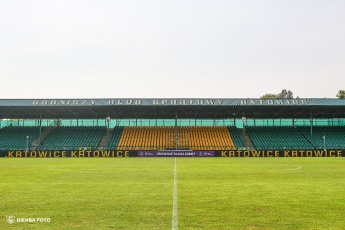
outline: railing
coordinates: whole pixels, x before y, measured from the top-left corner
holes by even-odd
[[[29,148],[28,151],[35,150],[42,150],[46,151],[55,150],[73,150],[78,151],[82,150],[86,151],[91,150],[101,150],[99,151],[106,150],[303,150],[318,149],[322,150],[326,149],[337,150],[345,150],[345,145],[334,145],[318,146],[314,148],[306,148],[293,146],[289,146],[279,147],[279,148],[267,145],[268,146],[261,146],[258,148],[254,149],[250,147],[246,146],[236,146],[238,147],[232,146],[178,146],[176,149],[176,146],[120,146],[116,147],[102,146],[62,146],[64,147],[58,146],[43,146],[35,148]],[[0,143],[0,150],[10,151],[14,151],[18,150],[23,151],[27,150],[26,146],[15,146],[1,145]]]

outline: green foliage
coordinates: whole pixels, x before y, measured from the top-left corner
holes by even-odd
[[[293,94],[292,91],[288,90],[288,91],[285,89],[283,89],[277,96],[277,98],[282,99],[291,99],[293,98]]]
[[[345,99],[345,90],[339,90],[336,96],[337,97],[340,99]]]
[[[276,94],[269,93],[264,95],[259,98],[261,99],[293,99],[293,92],[289,90],[283,89],[280,93]]]
[[[262,96],[261,95],[260,99],[274,99],[278,96],[275,94],[266,94]]]

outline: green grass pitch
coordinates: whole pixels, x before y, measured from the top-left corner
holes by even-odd
[[[0,229],[172,229],[174,174],[174,158],[100,158],[74,159],[70,158],[58,159],[16,159],[2,158],[0,164]],[[345,159],[341,158],[176,158],[178,229],[345,229]],[[50,222],[38,222],[36,218],[49,218]],[[14,223],[10,224],[7,220],[8,216],[14,216]],[[17,218],[27,218],[23,222],[17,222]],[[35,222],[30,223],[29,218],[34,218]]]

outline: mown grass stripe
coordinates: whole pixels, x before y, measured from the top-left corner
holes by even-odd
[[[172,224],[172,230],[177,230],[178,228],[178,202],[177,185],[177,167],[176,158],[175,156],[174,169],[174,178],[173,195],[173,207]]]

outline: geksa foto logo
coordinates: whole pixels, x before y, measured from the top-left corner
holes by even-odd
[[[6,216],[6,220],[9,224],[13,224],[15,221],[15,216]]]

